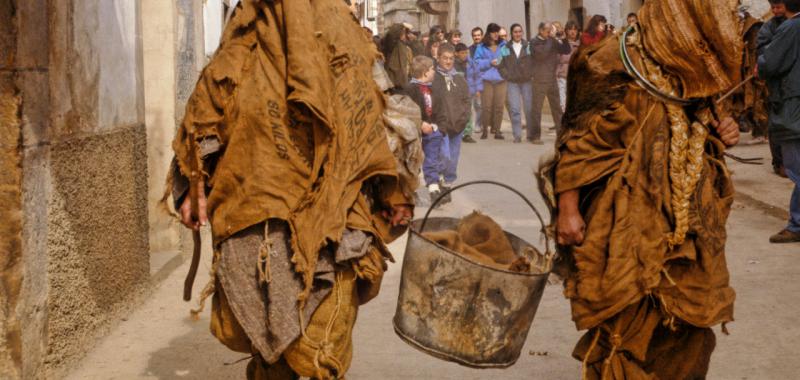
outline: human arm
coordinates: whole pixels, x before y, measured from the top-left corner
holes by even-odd
[[[468,62],[467,75],[466,73],[467,78],[466,78],[468,85],[469,93],[480,97],[480,93],[482,90],[482,82],[480,79],[480,73],[472,58]]]
[[[775,32],[778,24],[777,19],[773,17],[773,18],[766,22],[759,30],[757,37],[757,56],[762,55],[767,45],[769,45],[774,37]]]
[[[510,60],[506,59],[501,59],[501,60],[497,67],[499,73],[502,78],[507,80],[509,73],[508,67]],[[500,56],[504,58],[510,54],[507,46],[505,46],[501,49]]]
[[[208,215],[205,209],[206,192],[210,191],[209,180],[212,176],[215,164],[224,152],[226,142],[224,138],[225,134],[224,112],[239,80],[241,69],[242,56],[249,54],[249,47],[239,44],[228,44],[219,52],[203,71],[192,94],[187,103],[185,116],[177,131],[172,145],[175,152],[175,163],[170,174],[175,205],[180,214],[182,223],[188,227],[195,229],[207,222]],[[191,219],[191,199],[186,195],[190,187],[190,179],[192,173],[197,173],[193,182],[201,191],[197,192],[199,210],[195,210],[199,218],[196,222]]]
[[[495,58],[490,54],[488,54],[489,50],[482,47],[479,47],[476,52],[473,62],[478,72],[484,72],[492,68],[492,62]]]
[[[766,79],[779,77],[790,71],[796,63],[796,58],[798,55],[798,32],[799,28],[795,27],[787,21],[777,31],[772,42],[765,47],[763,54],[758,57],[757,74],[759,78]]]

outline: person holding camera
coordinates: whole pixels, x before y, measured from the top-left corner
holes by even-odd
[[[530,44],[533,78],[533,105],[532,109],[533,119],[531,125],[528,125],[527,138],[530,143],[538,143],[541,139],[541,123],[543,103],[546,97],[548,100],[555,128],[560,126],[563,113],[560,102],[560,97],[556,74],[560,56],[571,52],[570,44],[565,40],[562,32],[560,36],[555,37],[551,36],[553,26],[549,23],[541,23],[538,28],[539,34],[531,40]]]

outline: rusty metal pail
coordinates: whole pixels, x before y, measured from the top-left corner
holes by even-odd
[[[435,357],[475,368],[504,368],[513,365],[518,358],[526,339],[545,287],[552,264],[549,239],[544,229],[544,220],[529,200],[509,186],[491,181],[476,181],[454,187],[451,192],[463,187],[478,184],[492,184],[506,188],[520,196],[532,209],[542,225],[542,232],[545,237],[546,253],[543,254],[534,247],[515,235],[505,232],[518,256],[527,256],[532,262],[531,273],[521,273],[501,270],[477,263],[425,238],[421,232],[455,229],[460,220],[452,218],[429,218],[430,213],[446,193],[435,201],[423,219],[412,222],[404,258],[397,309],[393,322],[396,333],[410,345]]]

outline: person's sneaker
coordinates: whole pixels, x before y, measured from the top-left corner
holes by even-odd
[[[430,184],[432,185],[428,185],[428,190],[431,203],[432,204],[441,196],[441,192],[440,188],[438,184]]]
[[[486,140],[488,137],[488,133],[485,129],[481,134],[481,135],[480,139],[482,140]]]
[[[789,231],[788,229],[785,229],[770,237],[769,241],[772,243],[787,243],[800,242],[800,233],[796,232]]]
[[[528,142],[535,145],[544,145],[544,142],[540,139],[529,139]]]
[[[513,143],[521,143],[521,137],[515,137],[513,141]]]
[[[494,139],[499,140],[504,140],[504,137],[502,133],[500,132],[499,132],[494,135]]]
[[[467,143],[476,143],[478,142],[471,137],[473,136],[468,135],[464,135],[462,139],[462,142]]]

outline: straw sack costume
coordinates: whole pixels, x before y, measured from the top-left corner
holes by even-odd
[[[734,291],[730,286],[725,258],[726,222],[735,193],[723,155],[725,148],[711,125],[729,114],[729,107],[712,101],[739,82],[742,57],[741,25],[735,0],[655,0],[646,2],[639,12],[639,24],[624,43],[630,63],[657,91],[646,91],[623,62],[619,35],[579,50],[571,63],[568,80],[568,105],[558,140],[556,160],[542,165],[542,191],[555,208],[557,195],[576,190],[580,193],[579,208],[587,226],[582,244],[560,248],[561,259],[558,270],[565,279],[565,295],[571,302],[573,319],[579,330],[588,330],[572,354],[583,363],[584,379],[665,379],[704,378],[716,339],[710,327],[733,320]],[[688,105],[668,100],[662,95],[697,100]]]
[[[397,121],[387,127],[384,113],[386,99],[373,78],[373,66],[380,54],[341,0],[242,0],[226,27],[220,49],[203,70],[173,144],[177,166],[172,180],[178,198],[189,174],[200,172],[205,179],[214,248],[213,278],[202,297],[213,294],[211,332],[232,350],[254,354],[248,368],[248,379],[292,379],[300,376],[321,379],[343,378],[352,358],[351,334],[359,306],[377,295],[389,253],[385,245],[404,231],[390,225],[385,214],[395,206],[414,204],[407,182],[419,159],[413,133],[400,131]],[[402,176],[398,177],[398,165],[403,164]],[[394,136],[391,148],[386,135]]]

